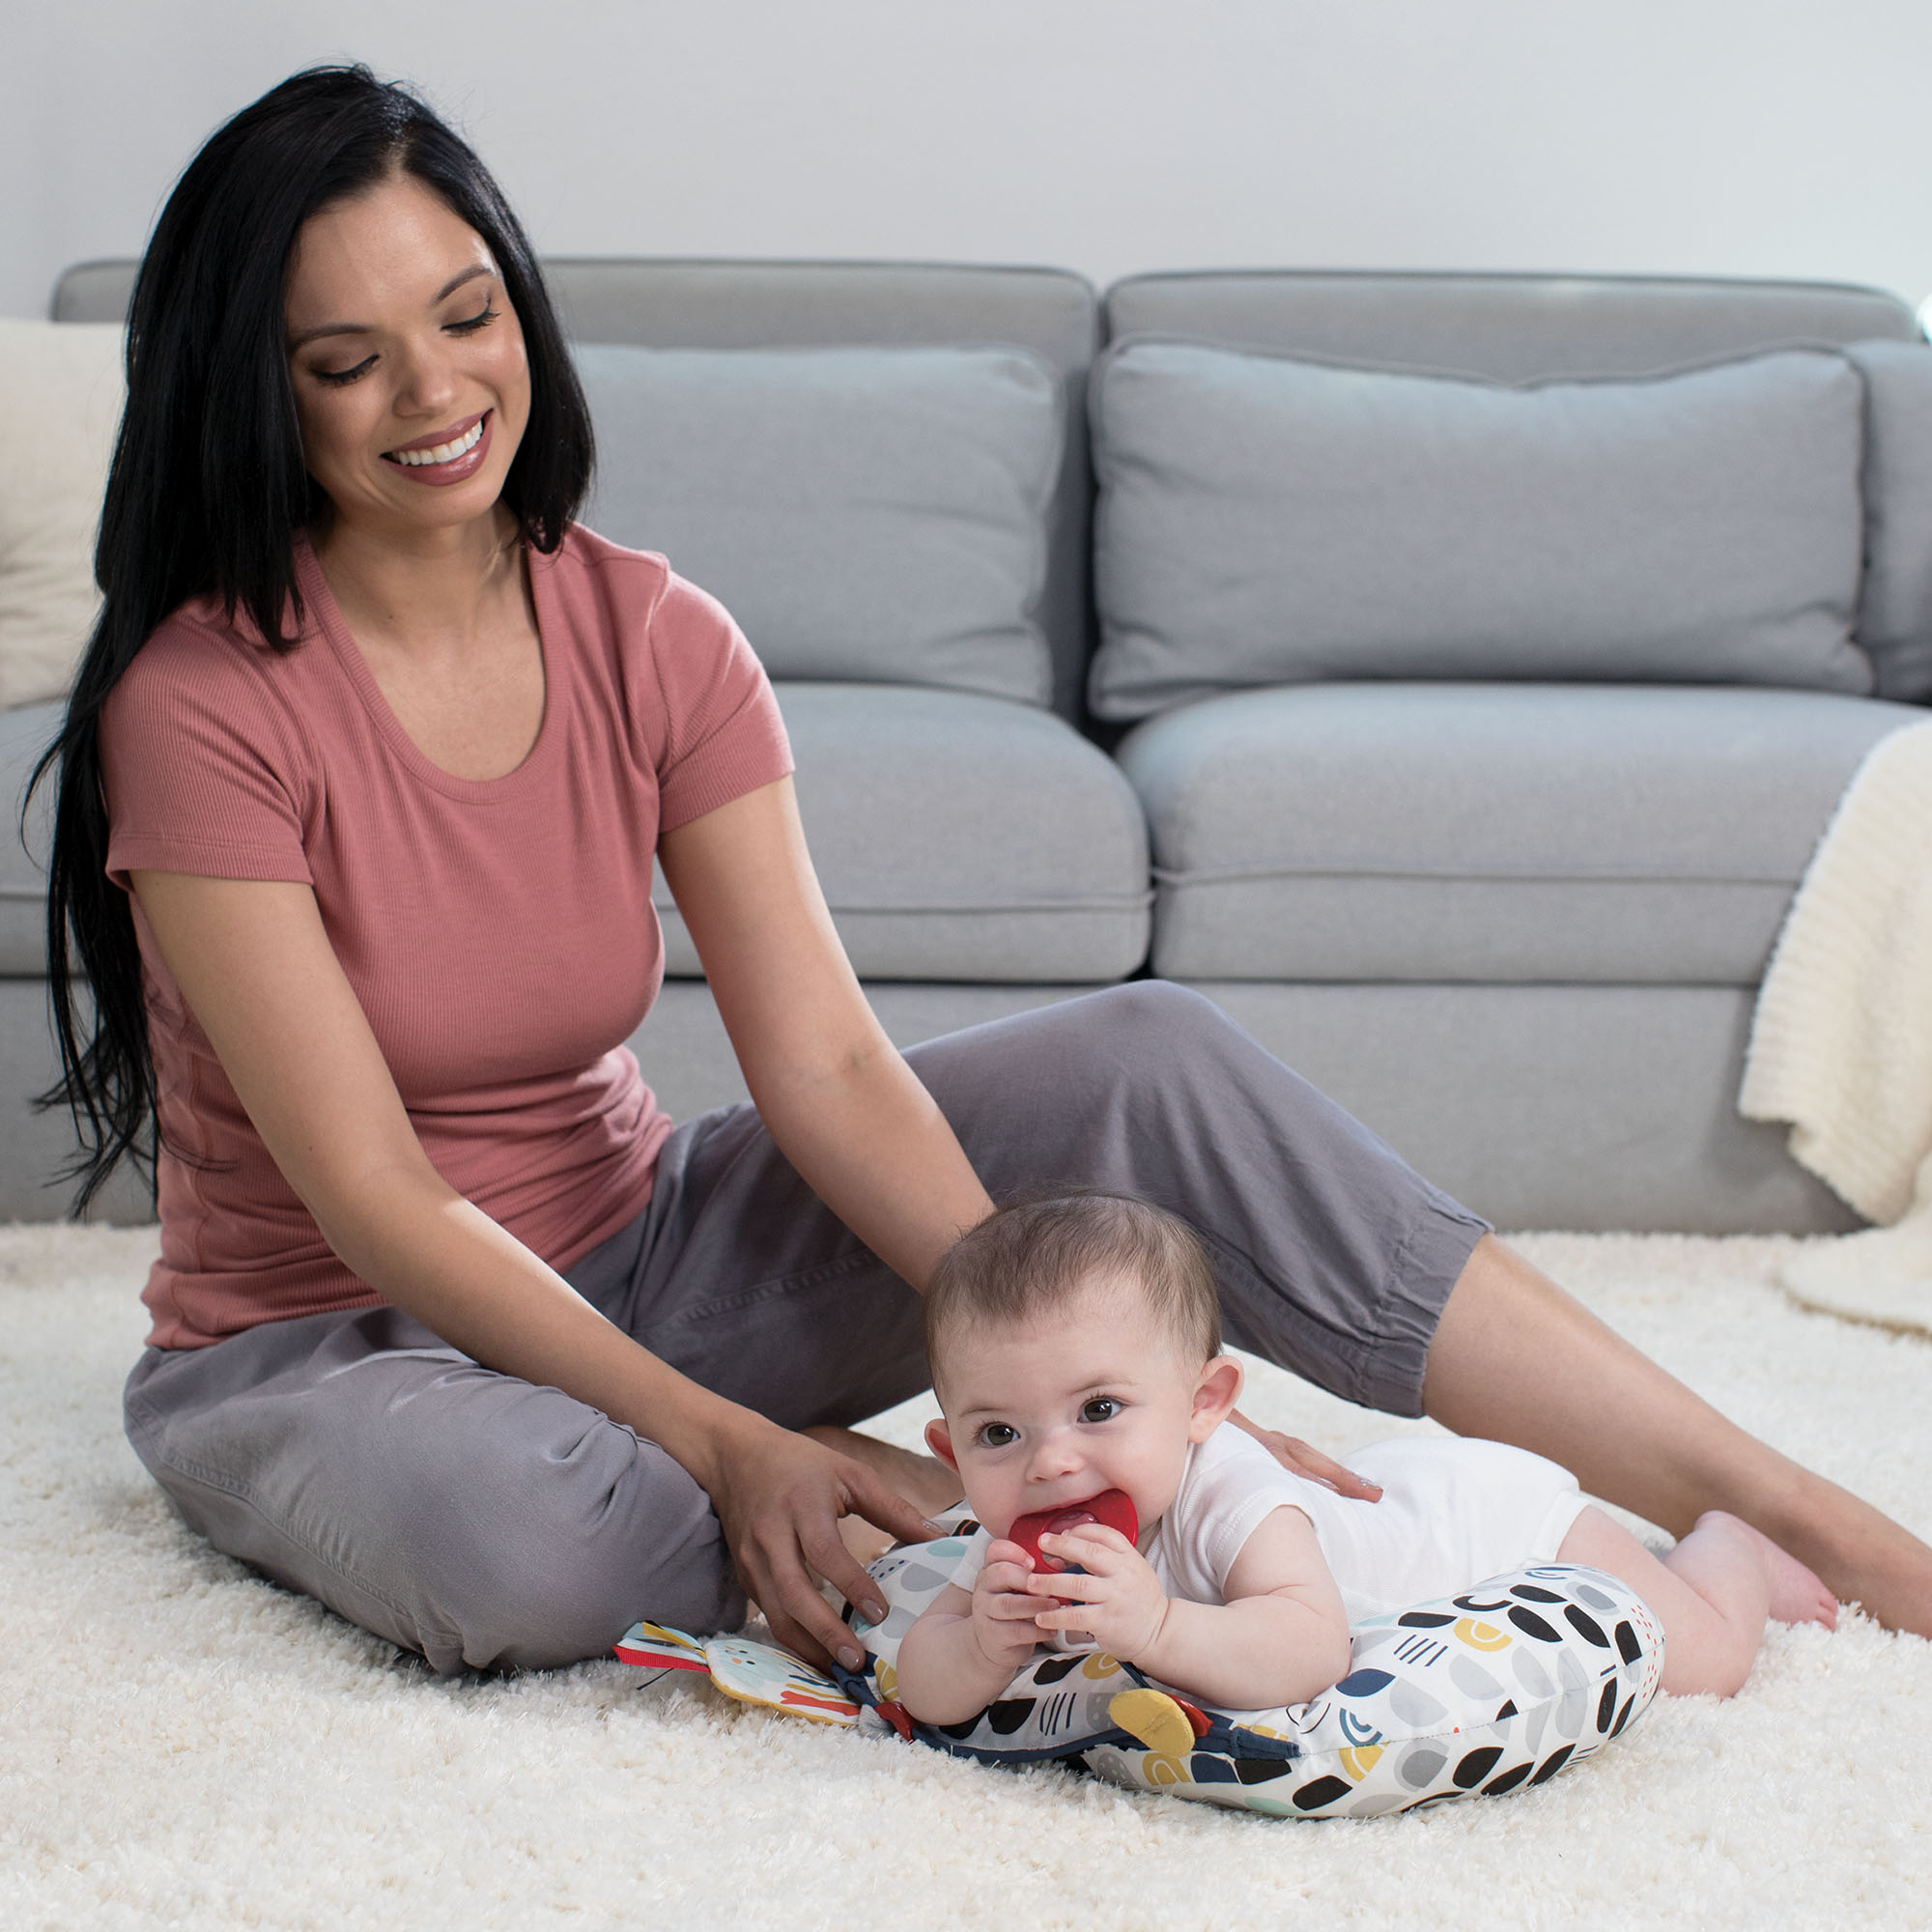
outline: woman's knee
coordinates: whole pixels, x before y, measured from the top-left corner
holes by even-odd
[[[1227,1026],[1226,1014],[1208,998],[1193,988],[1164,979],[1151,978],[1122,982],[1092,997],[1094,1006],[1127,1017],[1132,1023],[1151,1027],[1189,1029],[1206,1026]]]
[[[558,1552],[559,1567],[520,1567],[514,1572],[500,1572],[462,1617],[462,1662],[472,1667],[557,1668],[610,1655],[617,1640],[639,1619],[701,1634],[736,1629],[746,1619],[747,1604],[727,1562],[659,1561],[654,1552],[582,1548]]]
[[[600,1417],[594,1441],[548,1468],[487,1498],[472,1490],[437,1529],[419,1541],[413,1593],[423,1607],[424,1636],[445,1632],[461,1652],[453,1662],[435,1657],[428,1642],[418,1645],[440,1666],[552,1668],[605,1655],[632,1624],[641,1618],[701,1632],[736,1628],[746,1613],[718,1521],[701,1491],[665,1452]]]
[[[1128,1064],[1145,1066],[1176,1058],[1190,1063],[1239,1032],[1233,1021],[1211,1000],[1192,988],[1157,978],[1124,982],[1088,997],[1067,1010],[1078,1011],[1083,1029],[1090,1034],[1095,1045],[1120,1049],[1131,1044],[1133,1052],[1122,1056]]]
[[[392,1405],[355,1433],[333,1432],[326,1453],[293,1462],[253,1458],[246,1477],[209,1484],[148,1442],[147,1461],[186,1520],[217,1548],[445,1671],[489,1667],[552,1668],[605,1654],[639,1617],[703,1631],[736,1628],[746,1614],[718,1522],[703,1492],[667,1453],[556,1391],[511,1384],[481,1391],[495,1400],[442,1406],[435,1427],[418,1427],[411,1401]]]

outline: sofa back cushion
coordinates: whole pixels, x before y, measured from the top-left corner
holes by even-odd
[[[585,345],[575,351],[599,438],[598,475],[584,520],[618,542],[666,553],[675,568],[723,599],[775,677],[930,685],[1043,705],[1051,700],[1051,665],[1037,614],[1046,567],[1046,514],[1058,473],[1062,430],[1059,383],[1029,352],[1008,348],[851,348],[720,351]]]
[[[1048,516],[1048,563],[1038,617],[1054,663],[1054,707],[1077,722],[1093,641],[1090,574],[1092,484],[1085,410],[1088,374],[1100,341],[1097,293],[1083,277],[1065,270],[957,264],[546,257],[544,271],[572,341],[668,349],[767,349],[861,346],[901,347],[1003,344],[1033,351],[1056,372],[1062,384],[1065,427],[1059,482]]]
[[[1100,487],[1094,569],[1103,638],[1090,691],[1098,715],[1129,720],[1217,690],[1335,678],[1624,680],[1771,684],[1857,693],[1872,689],[1872,664],[1849,639],[1860,589],[1864,386],[1857,367],[1833,350],[1788,350],[1658,376],[1505,384],[1479,378],[1350,366],[1158,338],[1117,343],[1095,368],[1093,402]]]
[[[1866,524],[1865,574],[1855,639],[1874,662],[1878,695],[1898,699],[1932,700],[1932,345],[1880,340],[1851,344],[1845,352],[1861,369],[1867,383],[1868,402],[1863,484]]]
[[[1516,383],[1564,376],[1639,374],[1803,340],[1847,343],[1885,338],[1910,343],[1920,339],[1913,309],[1889,291],[1844,284],[1679,276],[1605,276],[1418,271],[1260,270],[1157,272],[1126,278],[1107,291],[1105,305],[1109,339],[1151,334],[1352,361],[1453,371]]]

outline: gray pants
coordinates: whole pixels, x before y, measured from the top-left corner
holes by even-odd
[[[146,1350],[126,1385],[128,1439],[186,1520],[218,1547],[447,1670],[489,1665],[552,1666],[603,1653],[639,1616],[699,1631],[736,1627],[746,1606],[706,1495],[664,1450],[570,1397],[482,1368],[397,1309],[382,1306],[267,1323],[202,1350]],[[1149,980],[928,1041],[908,1054],[994,1198],[1048,1184],[1094,1184],[1130,1191],[1177,1209],[1204,1236],[1218,1273],[1228,1339],[1351,1401],[1401,1414],[1417,1414],[1428,1346],[1441,1307],[1486,1224],[1435,1189],[1199,995]],[[683,1123],[667,1142],[648,1209],[568,1271],[577,1289],[641,1345],[698,1382],[788,1427],[858,1422],[927,1386],[918,1297],[823,1208],[778,1151],[752,1106],[741,1104]]]

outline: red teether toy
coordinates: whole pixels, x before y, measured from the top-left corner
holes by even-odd
[[[1116,1529],[1131,1543],[1137,1541],[1139,1524],[1132,1499],[1119,1489],[1111,1489],[1084,1501],[1020,1517],[1009,1528],[1007,1539],[1020,1546],[1036,1564],[1057,1574],[1068,1568],[1063,1560],[1042,1554],[1038,1540],[1044,1534],[1061,1534],[1085,1523],[1096,1523]]]

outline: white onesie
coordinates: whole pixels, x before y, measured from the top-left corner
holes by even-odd
[[[1350,1624],[1456,1593],[1501,1573],[1554,1559],[1564,1536],[1587,1502],[1569,1471],[1526,1451],[1478,1438],[1414,1436],[1386,1440],[1350,1454],[1347,1465],[1384,1488],[1379,1502],[1350,1500],[1282,1467],[1261,1444],[1232,1424],[1223,1424],[1205,1442],[1191,1446],[1177,1498],[1142,1548],[1169,1596],[1218,1605],[1234,1560],[1261,1521],[1278,1506],[1291,1506],[1307,1515],[1341,1591]],[[974,1537],[951,1579],[970,1591],[991,1540],[983,1528]]]

